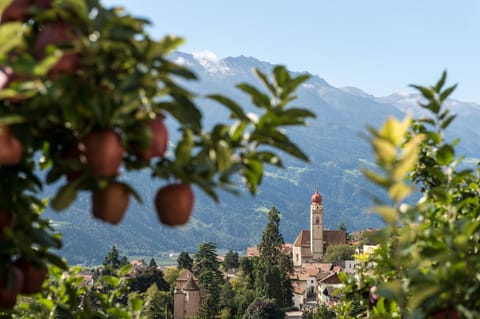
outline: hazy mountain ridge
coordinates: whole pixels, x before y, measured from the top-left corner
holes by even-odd
[[[197,189],[193,220],[185,227],[172,229],[159,224],[151,201],[161,183],[152,179],[145,171],[124,176],[144,196],[144,206],[132,200],[126,217],[120,226],[113,227],[99,222],[90,217],[89,195],[83,193],[68,211],[60,214],[48,210],[47,215],[55,221],[58,229],[65,233],[63,254],[73,263],[84,262],[100,262],[112,244],[116,244],[124,253],[139,255],[155,255],[161,251],[195,250],[200,242],[215,241],[220,248],[242,250],[257,243],[266,222],[265,212],[273,205],[282,213],[281,229],[287,242],[292,242],[300,229],[308,228],[310,199],[317,185],[324,198],[326,227],[336,228],[340,222],[345,222],[349,230],[381,226],[377,217],[366,212],[366,208],[372,204],[369,195],[375,192],[375,188],[362,177],[360,168],[370,165],[372,154],[366,139],[361,136],[367,125],[378,126],[389,115],[402,118],[406,110],[417,97],[413,95],[394,95],[378,98],[356,88],[335,88],[318,76],[314,76],[298,89],[298,100],[291,104],[309,108],[317,114],[317,119],[309,121],[308,127],[289,129],[289,134],[311,158],[311,163],[303,163],[288,157],[284,161],[286,168],[283,172],[269,167],[257,197],[253,199],[246,191],[239,197],[221,193],[221,204],[215,204]],[[207,52],[199,54],[174,53],[171,59],[190,67],[201,79],[197,82],[183,82],[185,86],[198,93],[206,125],[228,118],[228,112],[213,102],[203,99],[202,95],[219,92],[233,98],[250,112],[256,111],[248,97],[233,86],[239,82],[260,83],[251,70],[254,66],[267,74],[273,68],[272,64],[244,56],[221,59]],[[461,115],[454,125],[455,133],[462,138],[462,153],[468,151],[468,155],[478,157],[480,139],[474,125],[480,118],[480,105],[452,100],[452,105]],[[174,142],[175,130],[170,128]],[[51,194],[47,188],[46,195]]]

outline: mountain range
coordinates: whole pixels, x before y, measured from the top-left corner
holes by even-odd
[[[286,242],[293,242],[299,231],[308,228],[311,196],[317,188],[323,196],[324,210],[324,225],[334,230],[343,221],[349,231],[382,226],[381,220],[367,210],[372,204],[371,196],[379,191],[362,176],[361,169],[372,165],[372,153],[365,133],[368,126],[378,127],[388,116],[403,118],[408,111],[416,116],[423,116],[423,111],[416,105],[421,97],[415,94],[399,93],[384,97],[376,97],[354,87],[336,88],[317,75],[312,75],[309,81],[302,85],[297,92],[298,98],[293,104],[311,109],[318,116],[305,127],[289,129],[289,135],[310,157],[310,163],[301,162],[284,155],[284,170],[268,167],[256,198],[251,196],[244,190],[239,197],[223,193],[219,204],[212,202],[199,189],[195,189],[196,199],[193,217],[185,227],[171,228],[162,225],[158,222],[153,204],[153,198],[161,183],[151,179],[148,171],[124,174],[126,180],[133,185],[144,198],[144,205],[132,201],[126,216],[120,226],[111,226],[93,219],[90,213],[90,200],[88,194],[82,194],[66,212],[57,213],[48,208],[45,214],[53,223],[57,230],[63,233],[64,246],[60,252],[72,264],[99,264],[114,243],[122,254],[139,256],[157,256],[162,252],[187,250],[193,253],[201,242],[214,241],[219,248],[245,251],[246,247],[257,244],[267,221],[266,213],[274,205],[281,213],[281,230]],[[228,117],[228,111],[201,96],[213,93],[222,93],[237,101],[249,112],[255,111],[248,97],[234,87],[236,83],[245,82],[261,85],[251,70],[255,68],[268,73],[274,66],[269,63],[243,56],[220,59],[208,52],[193,54],[177,52],[170,57],[177,62],[187,66],[196,73],[200,81],[182,83],[198,95],[198,103],[202,108],[204,124],[208,126]],[[466,163],[479,162],[480,130],[474,128],[480,120],[480,105],[450,99],[446,105],[459,116],[452,125],[448,138],[460,137],[461,141],[458,148],[460,153],[466,156]],[[52,196],[52,187],[45,189],[45,196]],[[175,140],[173,124],[167,121],[172,135]]]

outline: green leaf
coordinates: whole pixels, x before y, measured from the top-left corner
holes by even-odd
[[[273,72],[275,80],[275,81],[279,87],[284,87],[290,79],[290,76],[285,66],[279,65],[274,67]]]
[[[233,143],[234,142],[238,142],[243,136],[243,134],[245,130],[248,125],[248,123],[243,121],[236,121],[230,128],[230,137]]]
[[[193,182],[197,185],[212,199],[216,202],[219,202],[219,200],[218,196],[212,187],[212,184],[202,179],[198,178],[193,178]]]
[[[239,119],[243,121],[248,121],[249,119],[248,118],[243,111],[242,107],[240,106],[235,102],[226,96],[215,94],[212,95],[208,95],[207,98],[214,100],[228,108],[232,113],[231,119],[232,118],[234,118]]]
[[[185,39],[181,37],[173,36],[175,35],[168,35],[166,36],[160,40],[160,42],[156,44],[157,48],[156,47],[157,52],[163,55],[172,52],[185,42]]]
[[[192,151],[194,144],[193,137],[193,133],[190,129],[185,129],[181,139],[178,143],[175,152],[176,164],[181,166],[182,165],[186,163],[190,160]]]
[[[54,198],[52,199],[51,204],[52,208],[58,211],[64,210],[65,209],[70,206],[71,203],[76,199],[77,191],[76,189],[77,185],[76,181],[73,182],[65,185],[60,188]]]
[[[261,92],[255,87],[247,83],[241,83],[237,85],[237,88],[250,95],[252,101],[255,106],[267,109],[271,109],[272,105],[271,104],[270,97]]]
[[[9,23],[4,23],[0,25],[0,59],[4,56],[11,50],[21,44],[23,40],[21,36],[23,25],[21,22],[7,22]]]
[[[119,278],[112,276],[103,276],[102,279],[102,281],[111,287],[115,288],[116,287],[119,285]]]
[[[297,89],[297,87],[306,81],[311,77],[309,74],[303,74],[294,78],[288,83],[287,88],[287,92],[290,93]]]
[[[47,173],[46,180],[47,183],[50,184],[56,181],[62,177],[63,175],[62,170],[61,170],[56,167],[52,167],[52,169]]]
[[[385,187],[388,187],[390,184],[389,180],[386,178],[370,170],[362,170],[363,174],[371,181],[378,185]]]
[[[446,144],[439,148],[436,152],[436,161],[441,165],[447,165],[451,163],[454,159],[455,158],[454,151],[453,147],[452,147],[448,144]]]
[[[438,113],[440,110],[441,106],[437,100],[433,98],[428,104],[418,104],[421,106],[429,110],[435,114],[439,114]]]
[[[400,297],[402,293],[402,288],[401,284],[399,280],[394,280],[394,281],[383,283],[379,285],[377,290],[377,294],[391,300],[398,300]]]
[[[304,161],[309,161],[307,155],[295,144],[291,142],[287,136],[278,130],[265,132],[260,132],[256,130],[251,136],[250,141],[256,141],[261,144],[269,145],[279,149],[287,153]]]
[[[257,190],[257,187],[261,182],[263,174],[263,167],[262,163],[258,160],[251,158],[246,158],[243,163],[244,169],[242,172],[247,186],[251,193],[255,194]]]
[[[450,203],[452,199],[451,196],[451,195],[447,189],[443,187],[432,187],[430,191],[436,197],[436,201],[437,200],[444,203]]]
[[[271,94],[275,96],[277,93],[276,89],[275,88],[269,81],[266,75],[256,68],[254,68],[254,72],[260,79],[265,87],[269,90]]]
[[[272,165],[278,167],[283,168],[283,165],[281,160],[277,155],[272,152],[264,151],[260,151],[255,154],[256,158],[264,163]]]
[[[232,160],[231,161],[232,155],[232,151],[228,144],[223,140],[221,140],[217,143],[216,148],[216,157],[217,165],[219,172],[222,172],[229,168],[231,164]]]
[[[7,115],[9,116],[4,116],[0,118],[0,126],[7,125],[19,124],[25,122],[25,118],[21,116],[17,115]]]
[[[138,203],[143,204],[143,200],[142,198],[136,190],[130,185],[126,183],[121,183],[128,191],[134,198]]]
[[[300,119],[309,118],[316,118],[316,114],[307,109],[299,108],[290,108],[285,110],[280,113],[282,117],[285,117],[297,120],[298,122]]]
[[[441,77],[437,83],[436,84],[434,88],[436,92],[440,92],[446,81],[447,73],[445,69],[442,73]]]
[[[442,121],[441,126],[440,124],[441,129],[446,129],[456,117],[456,115],[450,115],[450,116],[446,118],[446,119]]]
[[[407,197],[410,193],[411,195],[413,188],[400,182],[391,186],[388,192],[391,199],[395,202],[400,202],[406,197]]]
[[[174,96],[175,102],[171,103],[167,103],[163,104],[164,108],[182,124],[186,125],[185,126],[193,128],[195,131],[199,131],[201,127],[201,122],[202,114],[192,102],[191,100],[181,95],[173,94]]]
[[[46,247],[52,247],[57,249],[61,248],[61,242],[57,240],[49,234],[43,230],[41,229],[34,228],[30,229],[29,234],[33,242],[41,246]]]
[[[440,95],[440,101],[442,102],[447,99],[456,88],[457,86],[457,84],[454,85],[444,90]]]
[[[434,93],[435,93],[432,88],[415,85],[409,85],[412,87],[418,90],[421,94],[424,97],[428,100],[430,100],[434,98]]]
[[[429,124],[433,126],[435,126],[435,120],[431,118],[428,118],[424,117],[426,118],[421,118],[417,120],[417,121],[421,123],[425,123]]]
[[[68,266],[65,260],[53,254],[47,253],[46,254],[46,258],[48,261],[50,263],[64,270],[68,270]]]

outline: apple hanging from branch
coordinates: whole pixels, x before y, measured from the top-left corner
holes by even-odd
[[[5,165],[7,166],[14,165],[20,162],[22,155],[23,147],[21,143],[15,136],[10,133],[10,128],[7,126],[0,126],[0,165]]]
[[[176,226],[183,225],[187,223],[191,215],[194,203],[194,194],[190,184],[178,183],[165,186],[158,191],[155,197],[154,202],[159,220],[164,224],[170,226]]]

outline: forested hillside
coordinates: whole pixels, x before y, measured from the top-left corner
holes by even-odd
[[[58,213],[48,209],[46,213],[64,235],[63,253],[71,263],[99,263],[112,244],[116,244],[124,255],[156,255],[160,252],[187,250],[194,251],[200,242],[213,241],[221,248],[243,251],[247,246],[257,244],[267,218],[265,214],[273,205],[282,213],[282,231],[287,242],[292,242],[300,229],[308,227],[310,198],[316,187],[323,194],[325,210],[325,226],[336,229],[340,222],[345,222],[348,231],[381,226],[380,219],[367,211],[376,189],[362,177],[361,169],[372,165],[371,150],[364,136],[367,125],[378,126],[389,114],[401,118],[404,112],[414,107],[418,97],[404,94],[380,98],[374,97],[355,88],[335,88],[318,76],[313,77],[298,90],[298,99],[292,104],[309,108],[317,114],[317,118],[310,121],[308,126],[289,132],[291,137],[310,157],[311,163],[307,164],[291,159],[285,161],[286,170],[282,171],[269,167],[257,197],[253,199],[245,189],[238,197],[222,193],[220,204],[214,203],[199,190],[194,191],[197,198],[192,219],[187,226],[173,229],[162,225],[158,222],[151,199],[160,185],[151,181],[150,176],[146,173],[127,174],[125,178],[130,181],[145,199],[144,206],[132,201],[126,217],[120,226],[112,227],[90,218],[90,204],[88,196],[81,196],[67,212]],[[202,99],[202,95],[220,92],[233,98],[251,112],[255,110],[248,98],[233,86],[238,82],[258,83],[252,72],[253,66],[265,71],[273,68],[271,64],[243,56],[223,59],[180,53],[175,53],[171,58],[177,62],[185,64],[197,73],[201,81],[183,84],[199,94],[199,104],[203,106],[204,122],[208,125],[224,115],[225,110],[216,106],[213,102]],[[451,101],[451,108],[460,115],[450,133],[461,137],[460,150],[474,162],[479,145],[480,137],[475,125],[480,119],[480,105]],[[169,127],[174,142],[175,138],[174,127]],[[46,189],[46,196],[52,194]]]

